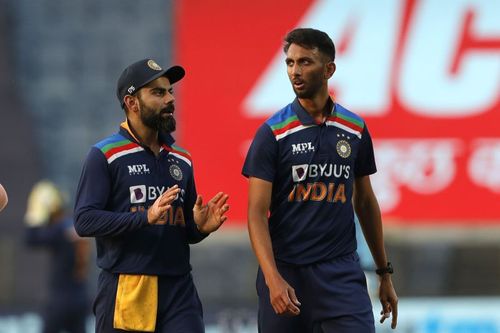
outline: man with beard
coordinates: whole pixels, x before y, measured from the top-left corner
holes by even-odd
[[[339,105],[329,96],[328,81],[335,72],[335,47],[329,36],[322,31],[307,28],[292,30],[285,38],[284,49],[288,76],[297,99],[269,118],[258,130],[248,152],[242,172],[249,180],[248,228],[252,245],[260,265],[257,277],[257,288],[259,299],[258,332],[306,332],[365,333],[375,331],[372,308],[356,249],[354,214],[356,212],[374,259],[380,279],[379,295],[382,306],[381,323],[392,314],[392,329],[397,325],[397,297],[391,281],[392,266],[387,260],[384,245],[380,210],[368,176],[376,171],[372,142],[366,125],[362,118]]]
[[[196,191],[191,157],[187,151],[175,145],[171,132],[175,131],[173,84],[182,79],[186,73],[182,67],[176,65],[164,71],[154,60],[145,59],[132,64],[124,70],[118,81],[117,94],[119,101],[126,114],[126,121],[121,124],[119,132],[99,142],[92,147],[85,162],[77,192],[75,210],[75,229],[80,236],[95,237],[97,246],[97,263],[101,270],[94,307],[96,318],[96,332],[140,331],[145,332],[204,332],[202,309],[191,275],[189,244],[197,243],[219,228],[227,218],[226,213],[229,208],[226,194],[219,192],[205,206]]]

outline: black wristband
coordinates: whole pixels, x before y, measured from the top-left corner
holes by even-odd
[[[394,271],[391,262],[387,262],[387,266],[383,268],[376,269],[376,274],[381,276],[385,274],[393,274]]]

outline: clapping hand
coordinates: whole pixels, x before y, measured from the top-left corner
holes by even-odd
[[[194,220],[200,232],[207,234],[217,230],[227,219],[227,216],[225,214],[229,209],[229,205],[226,203],[228,199],[228,195],[222,192],[218,192],[206,205],[203,205],[202,198],[200,195],[198,195],[193,209],[194,216]]]
[[[175,201],[180,191],[178,185],[174,185],[168,189],[159,197],[155,201],[152,206],[148,209],[147,214],[149,224],[165,224],[164,218],[166,215],[167,211],[171,208],[171,204]]]

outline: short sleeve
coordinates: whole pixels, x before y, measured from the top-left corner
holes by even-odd
[[[377,171],[375,160],[372,140],[366,124],[362,134],[359,150],[355,162],[355,176],[360,177],[368,175],[373,174]]]
[[[273,183],[276,173],[276,168],[278,156],[278,144],[270,127],[265,122],[257,131],[246,157],[243,167],[242,174],[246,177],[254,177],[268,181]]]

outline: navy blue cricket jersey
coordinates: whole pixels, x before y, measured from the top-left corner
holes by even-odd
[[[191,271],[189,244],[201,241],[206,235],[199,232],[194,222],[192,210],[197,197],[193,173],[191,157],[185,150],[173,145],[174,139],[169,134],[160,134],[159,139],[163,143],[158,157],[149,148],[141,145],[130,132],[128,125],[125,121],[121,126],[119,132],[101,141],[92,147],[85,162],[77,192],[75,208],[75,229],[80,236],[95,237],[97,248],[97,263],[99,267],[113,273],[120,273],[154,275],[181,275]],[[177,184],[181,191],[160,225],[149,225],[147,221],[147,210],[162,193]]]
[[[51,257],[49,283],[49,289],[51,293],[51,297],[50,301],[67,300],[71,299],[75,304],[79,301],[86,302],[86,280],[77,278],[75,273],[77,257],[75,241],[71,238],[70,234],[74,233],[73,219],[65,218],[53,223],[36,227],[28,227],[26,230],[26,241],[28,245],[35,247],[44,247],[50,250]]]
[[[353,185],[355,177],[369,175],[376,172],[372,141],[366,125],[362,118],[330,100],[332,111],[325,123],[317,124],[296,99],[294,101],[268,119],[258,130],[247,154],[242,173],[247,177],[254,177],[272,182],[272,199],[270,207],[269,228],[276,260],[280,262],[301,265],[332,259],[356,251],[354,216],[352,201]]]

